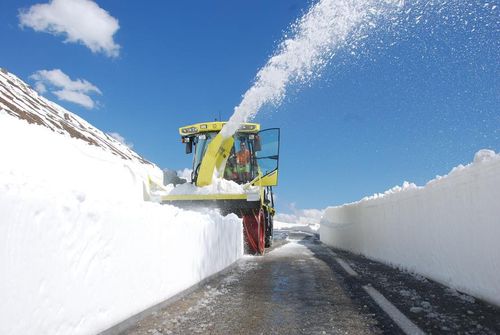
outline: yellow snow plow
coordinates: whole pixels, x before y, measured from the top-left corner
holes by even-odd
[[[193,168],[191,178],[191,183],[201,189],[213,188],[209,193],[188,192],[184,194],[176,192],[161,196],[160,201],[164,204],[171,204],[182,207],[214,207],[219,208],[223,214],[233,213],[242,218],[246,243],[250,252],[263,254],[266,247],[271,246],[273,235],[273,217],[275,213],[273,194],[273,188],[278,182],[278,173],[280,128],[261,130],[259,124],[253,123],[244,123],[233,136],[224,138],[220,132],[226,122],[205,122],[179,128],[182,141],[185,145],[187,154],[193,154]],[[164,185],[171,183],[171,176],[164,179]],[[225,187],[225,185],[234,185],[238,187]],[[212,186],[219,181],[217,188]]]

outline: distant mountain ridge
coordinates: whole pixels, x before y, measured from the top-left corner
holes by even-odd
[[[66,134],[70,136],[84,141],[91,145],[97,146],[115,155],[127,160],[137,161],[144,164],[152,164],[132,150],[109,135],[98,129],[83,119],[53,102],[41,96],[27,84],[13,74],[0,67],[0,110],[3,110],[10,115],[25,120],[30,123],[44,126],[55,132],[62,134]]]

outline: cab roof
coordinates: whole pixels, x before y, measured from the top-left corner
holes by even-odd
[[[199,123],[182,127],[179,128],[179,132],[181,136],[185,137],[186,136],[190,136],[201,133],[210,132],[219,132],[226,123],[227,122],[214,121],[216,122],[209,122]],[[260,124],[254,123],[242,123],[241,127],[239,128],[238,132],[243,133],[258,133],[260,130]]]

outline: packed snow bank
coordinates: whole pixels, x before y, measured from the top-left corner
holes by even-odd
[[[0,334],[89,334],[101,331],[145,309],[170,297],[231,264],[243,254],[242,223],[233,215],[222,217],[215,211],[192,212],[143,201],[144,181],[147,175],[161,176],[161,171],[153,165],[142,163],[138,160],[126,160],[80,140],[56,133],[42,126],[31,124],[0,111],[0,276]]]
[[[364,199],[358,202],[341,206],[327,208],[321,223],[320,232],[321,240],[326,244],[353,252],[415,272],[462,291],[500,306],[500,205],[500,156],[489,150],[481,150],[476,155],[472,164],[455,168],[446,176],[437,178],[427,183],[426,187],[420,187],[407,183],[402,187],[392,189],[388,192]]]

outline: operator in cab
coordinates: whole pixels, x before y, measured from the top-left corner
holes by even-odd
[[[240,181],[249,181],[250,175],[250,152],[245,142],[241,140],[240,145],[240,149],[241,150],[236,153],[236,158],[237,168],[238,174]]]
[[[237,181],[239,177],[237,168],[236,155],[234,146],[232,146],[231,151],[226,163],[224,174],[224,179],[228,180]]]

